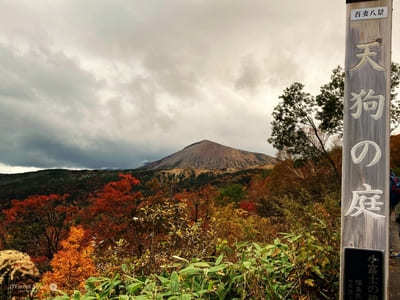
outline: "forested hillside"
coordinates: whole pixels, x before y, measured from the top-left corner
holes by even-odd
[[[293,160],[280,161],[273,170],[253,169],[232,173],[216,174],[211,173],[189,176],[132,171],[73,171],[51,170],[28,174],[3,176],[1,180],[3,196],[4,207],[1,214],[1,248],[17,250],[28,254],[40,272],[40,277],[36,279],[36,295],[42,298],[60,296],[64,293],[71,295],[74,291],[106,299],[119,295],[129,295],[138,299],[152,299],[158,295],[207,299],[258,298],[264,293],[269,293],[271,299],[286,294],[293,298],[321,296],[336,297],[338,261],[337,250],[339,240],[338,231],[339,202],[336,183],[332,182],[329,168],[319,165],[294,167]],[[21,194],[18,200],[9,201],[14,189]],[[29,196],[29,191],[40,191],[41,183],[47,188]],[[18,185],[24,186],[23,193],[17,190]]]
[[[4,285],[13,282],[35,282],[35,297],[68,299],[73,293],[76,300],[91,297],[110,299],[116,297],[138,299],[336,299],[338,295],[339,255],[340,193],[333,169],[325,161],[295,160],[288,157],[279,161],[272,170],[254,169],[222,174],[204,173],[196,176],[194,170],[174,175],[160,172],[126,171],[79,171],[51,170],[27,174],[2,176],[3,195],[22,184],[25,193],[32,192],[36,182],[51,182],[51,192],[24,196],[5,205],[1,213],[0,249],[10,249],[27,253],[39,272],[24,272],[16,270],[14,279],[3,269],[2,292],[7,291]],[[395,170],[400,167],[396,159],[400,136],[393,136],[392,141],[392,166]],[[337,148],[329,152],[337,168],[340,168],[341,150]],[[10,198],[3,198],[5,204]]]

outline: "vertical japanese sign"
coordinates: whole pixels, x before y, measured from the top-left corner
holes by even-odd
[[[340,299],[375,299],[387,299],[388,272],[389,188],[389,127],[391,47],[392,0],[373,1],[369,0],[346,0],[347,6],[346,59],[345,67],[346,75],[344,111],[343,161],[342,174],[342,230],[341,253],[341,276]]]

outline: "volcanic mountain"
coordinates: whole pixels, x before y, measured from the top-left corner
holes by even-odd
[[[255,153],[236,149],[229,147],[208,140],[204,140],[190,145],[181,150],[162,159],[148,164],[144,168],[148,170],[177,169],[209,169],[214,170],[237,169],[247,169],[260,166],[271,165],[275,163],[275,159],[274,158],[261,153]]]

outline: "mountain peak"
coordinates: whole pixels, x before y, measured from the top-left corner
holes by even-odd
[[[218,145],[223,146],[215,142],[205,139],[203,140],[202,140],[198,142],[193,143],[183,148],[184,149],[186,149],[192,147],[196,147],[202,145],[202,146],[207,145]]]
[[[245,151],[222,145],[218,143],[205,139],[189,145],[177,152],[157,161],[147,164],[144,168],[151,170],[172,169],[176,168],[187,169],[245,169],[274,163],[275,159],[264,154]]]

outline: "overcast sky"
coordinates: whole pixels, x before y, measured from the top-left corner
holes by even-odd
[[[174,152],[193,142],[207,139],[237,148],[274,155],[275,151],[266,141],[270,133],[271,112],[284,88],[296,81],[303,82],[310,93],[317,93],[320,86],[328,81],[332,68],[344,62],[345,0],[167,0],[111,0],[35,0],[0,0],[0,173],[13,172],[61,167],[76,168],[132,168]],[[400,28],[399,1],[394,1],[396,6],[393,24],[393,60],[400,63]]]

